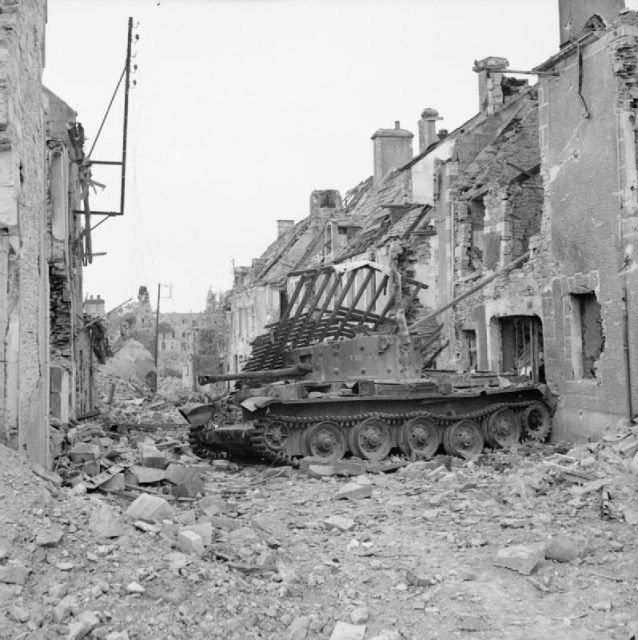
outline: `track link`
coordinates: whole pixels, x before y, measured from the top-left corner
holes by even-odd
[[[325,414],[298,418],[281,414],[271,413],[256,422],[250,436],[250,446],[262,457],[270,462],[283,464],[291,462],[293,457],[291,453],[286,450],[285,439],[281,442],[281,447],[276,450],[268,440],[271,426],[275,424],[282,425],[287,429],[289,434],[297,430],[303,431],[313,424],[326,421],[334,422],[341,428],[346,430],[364,420],[370,418],[378,418],[397,428],[406,421],[415,418],[428,418],[433,420],[441,430],[453,423],[463,420],[480,421],[499,410],[507,408],[521,413],[536,401],[525,401],[513,403],[500,403],[460,415],[451,416],[423,410],[400,412],[386,412],[380,411],[364,412],[347,416]],[[536,438],[535,434],[524,434],[524,437]]]

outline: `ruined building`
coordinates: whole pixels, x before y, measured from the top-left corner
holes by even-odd
[[[101,331],[96,323],[89,324],[82,311],[82,269],[86,257],[79,217],[75,215],[87,180],[78,167],[84,156],[82,127],[76,122],[73,110],[42,84],[46,6],[45,0],[2,2],[0,21],[2,55],[0,64],[3,80],[0,90],[0,277],[0,440],[24,451],[32,458],[44,464],[49,464],[49,420],[61,424],[93,409],[92,369],[95,335]]]
[[[231,370],[240,369],[250,350],[249,342],[277,317],[293,289],[299,268],[372,260],[429,285],[418,292],[413,322],[437,308],[450,306],[427,331],[439,331],[439,345],[432,363],[439,367],[521,373],[548,385],[557,398],[554,426],[555,438],[585,438],[637,413],[638,395],[638,292],[634,249],[638,227],[638,170],[636,136],[638,101],[638,13],[625,9],[622,0],[558,0],[560,51],[525,77],[539,76],[536,84],[517,76],[505,58],[487,57],[473,64],[478,80],[478,113],[451,132],[437,129],[438,111],[425,108],[418,124],[419,151],[413,156],[412,134],[396,123],[394,129],[379,129],[372,137],[374,175],[346,193],[343,206],[316,220],[311,234],[309,218],[293,226],[250,268],[239,269],[230,302],[233,331],[231,338]],[[376,282],[371,282],[358,304],[364,310],[369,301],[381,312],[384,293],[375,298]],[[306,249],[289,260],[289,250],[303,239]],[[323,243],[313,240],[323,228]]]

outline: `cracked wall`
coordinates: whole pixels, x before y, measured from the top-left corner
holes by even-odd
[[[638,20],[634,11],[621,15],[622,24],[615,25],[603,33],[582,35],[579,45],[570,45],[539,68],[560,74],[556,77],[544,77],[540,83],[540,128],[545,198],[543,228],[548,241],[543,263],[538,269],[544,271],[543,313],[548,384],[561,397],[554,420],[556,438],[581,438],[599,435],[605,428],[628,416],[630,399],[635,408],[638,398],[637,386],[628,387],[628,367],[635,378],[638,368],[638,301],[633,293],[638,288],[633,253],[637,226],[636,121],[638,46]],[[623,289],[630,291],[627,307],[630,340],[626,352],[623,328]],[[596,300],[586,309],[585,300]],[[592,312],[599,320],[591,320]]]
[[[4,310],[0,316],[0,335],[3,341],[0,382],[0,439],[24,451],[39,462],[48,463],[48,436],[47,432],[48,388],[46,365],[48,354],[47,308],[48,302],[45,234],[44,194],[45,190],[43,101],[41,79],[44,54],[43,49],[46,1],[28,1],[4,0],[0,5],[0,153],[0,253]]]

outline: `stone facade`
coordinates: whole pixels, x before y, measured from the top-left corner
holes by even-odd
[[[41,80],[44,61],[44,39],[46,4],[44,0],[19,2],[5,0],[0,6],[0,29],[3,35],[0,45],[0,131],[0,312],[0,437],[38,461],[48,462],[48,429],[48,288],[45,201],[46,185],[44,99]]]
[[[452,132],[436,131],[437,110],[425,109],[419,122],[419,154],[411,159],[411,132],[399,128],[379,130],[374,137],[374,175],[347,193],[343,212],[327,218],[323,246],[305,266],[372,260],[429,284],[417,297],[423,311],[450,306],[436,318],[443,325],[435,364],[440,368],[489,370],[527,375],[539,383],[546,383],[557,398],[553,437],[575,439],[599,435],[606,427],[638,414],[638,286],[634,252],[638,237],[638,172],[636,123],[638,114],[638,13],[623,8],[622,0],[559,0],[561,51],[536,69],[540,74],[536,86],[509,74],[506,58],[490,57],[474,62],[478,80],[479,112]],[[270,263],[268,251],[253,269],[240,272],[230,303],[235,327],[231,340],[247,354],[252,338],[278,317],[280,300],[289,297],[299,276],[286,274],[299,267],[283,260],[277,281],[268,285],[253,276]],[[418,226],[409,226],[419,213],[424,216]],[[253,309],[243,321],[240,309]]]
[[[96,325],[88,326],[82,312],[82,254],[81,227],[72,210],[77,207],[82,186],[75,161],[83,154],[81,142],[71,140],[68,128],[76,126],[74,110],[42,85],[46,8],[46,0],[3,0],[0,4],[0,28],[3,34],[0,44],[0,316],[0,441],[15,447],[46,466],[50,463],[49,440],[49,419],[53,418],[57,426],[92,409],[93,398],[91,366]]]

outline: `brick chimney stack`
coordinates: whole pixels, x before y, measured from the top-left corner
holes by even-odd
[[[606,25],[618,16],[619,11],[625,7],[624,0],[559,0],[560,46],[564,47],[571,42],[575,42],[582,33],[588,22],[595,16],[601,19]]]
[[[425,108],[421,114],[421,118],[418,123],[419,141],[419,153],[423,153],[432,143],[438,141],[438,138],[436,130],[436,120],[442,120],[437,109]]]
[[[480,111],[490,115],[499,111],[504,104],[504,97],[502,88],[503,78],[503,73],[509,66],[509,61],[501,57],[492,56],[479,60],[475,60],[473,69],[479,76],[479,105]]]
[[[394,129],[379,129],[372,135],[374,156],[374,184],[378,185],[389,171],[400,167],[408,163],[412,158],[412,142],[413,134],[409,131],[400,128],[400,122],[396,120]]]

